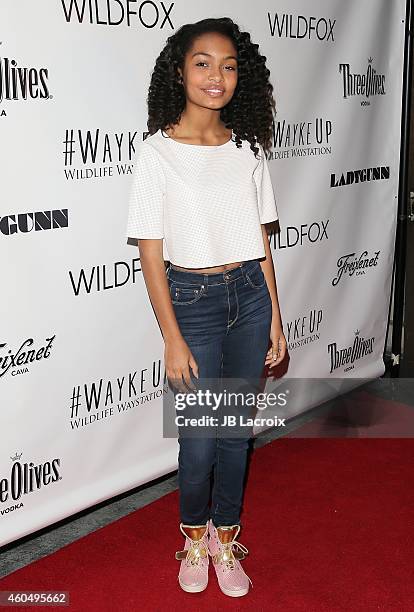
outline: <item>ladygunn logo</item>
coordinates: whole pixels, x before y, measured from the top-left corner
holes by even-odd
[[[5,58],[0,57],[0,104],[4,100],[21,100],[36,99],[41,100],[50,98],[47,80],[48,80],[48,68],[20,67],[15,59]]]
[[[20,233],[26,234],[35,231],[39,231],[50,230],[68,227],[68,208],[45,211],[29,212],[25,213],[11,214],[0,217],[0,235],[9,236]]]
[[[388,180],[390,177],[390,166],[379,166],[377,167],[367,168],[363,169],[351,170],[341,174],[340,176],[336,176],[334,172],[331,175],[330,186],[331,188],[360,183],[381,180]]]

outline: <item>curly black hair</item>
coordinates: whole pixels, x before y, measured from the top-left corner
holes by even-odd
[[[270,149],[272,145],[274,99],[272,94],[273,87],[269,80],[270,73],[265,63],[267,58],[259,53],[259,45],[252,42],[249,32],[241,31],[230,17],[204,19],[193,24],[184,24],[172,35],[167,38],[167,42],[155,62],[147,97],[148,111],[147,125],[150,134],[178,123],[186,103],[185,91],[179,77],[178,68],[183,69],[185,56],[196,38],[202,34],[209,32],[219,33],[228,37],[232,42],[237,52],[238,82],[230,102],[220,110],[220,118],[228,129],[233,128],[236,146],[241,147],[242,139],[250,142],[250,147],[256,155],[259,151],[256,145],[256,141],[260,143],[265,151]]]

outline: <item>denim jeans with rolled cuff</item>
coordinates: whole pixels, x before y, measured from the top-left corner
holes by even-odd
[[[224,380],[228,378],[260,379],[264,369],[266,353],[269,347],[272,307],[270,295],[259,260],[253,259],[241,263],[238,267],[218,273],[196,273],[175,269],[170,264],[166,271],[172,303],[180,330],[198,365],[200,379],[204,378]],[[240,517],[249,444],[251,434],[244,437],[179,437],[178,474],[181,522],[188,525],[203,525],[210,517],[216,527],[240,524]],[[197,381],[190,368],[191,381]],[[211,476],[213,472],[213,487],[211,492]],[[211,508],[208,506],[211,493]]]

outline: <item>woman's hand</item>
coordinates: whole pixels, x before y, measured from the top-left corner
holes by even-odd
[[[177,338],[173,340],[165,342],[164,357],[167,377],[171,380],[172,384],[181,392],[189,392],[183,383],[183,379],[190,389],[196,390],[191,380],[189,366],[197,378],[199,377],[198,370],[198,366],[187,344],[183,338]]]
[[[280,322],[280,320],[276,321],[272,321],[270,335],[272,346],[268,351],[266,356],[265,365],[269,365],[269,369],[279,364],[284,358],[286,353],[287,345],[285,337]]]

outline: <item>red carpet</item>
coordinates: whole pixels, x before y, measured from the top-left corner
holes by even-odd
[[[127,516],[0,580],[0,590],[66,590],[70,592],[70,611],[130,611],[267,610],[319,612],[328,611],[414,611],[414,527],[413,523],[414,489],[413,484],[414,450],[413,439],[316,439],[284,438],[256,450],[252,457],[242,519],[244,526],[238,539],[249,548],[250,554],[243,564],[254,585],[247,596],[237,599],[228,598],[218,589],[212,565],[208,589],[199,595],[181,592],[177,582],[178,563],[173,554],[182,547],[183,539],[178,529],[178,493],[174,492]]]
[[[290,437],[334,437],[405,438],[414,438],[414,406],[401,402],[385,399],[363,390],[357,389],[348,394],[335,398],[335,405],[330,409],[329,414],[317,416],[312,415],[312,420],[291,433],[286,435]],[[413,401],[414,399],[414,384],[413,386]]]

